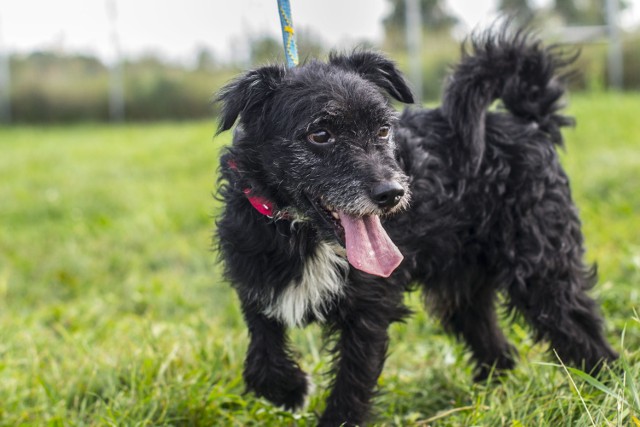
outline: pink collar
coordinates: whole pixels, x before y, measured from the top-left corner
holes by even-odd
[[[275,217],[277,213],[277,208],[274,202],[262,196],[253,194],[253,190],[251,187],[243,188],[243,192],[252,206],[261,214],[271,219]],[[240,175],[240,171],[235,160],[232,159],[228,161],[229,167]],[[289,218],[288,212],[282,211],[277,216],[284,219]]]
[[[252,195],[253,190],[250,188],[244,188],[243,192],[252,206],[260,213],[268,217],[269,218],[273,218],[275,209],[274,203],[270,200],[264,197],[256,195]]]

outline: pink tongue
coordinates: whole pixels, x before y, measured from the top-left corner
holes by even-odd
[[[379,217],[374,215],[356,218],[338,211],[341,223],[345,231],[347,258],[350,264],[357,269],[376,276],[387,277],[396,269],[403,260],[403,256],[391,240],[382,226]]]

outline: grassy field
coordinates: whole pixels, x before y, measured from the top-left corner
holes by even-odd
[[[69,426],[118,425],[233,426],[312,425],[322,408],[328,358],[322,351],[318,327],[292,333],[304,367],[319,385],[306,412],[291,414],[244,393],[241,375],[246,336],[235,297],[221,277],[210,239],[216,207],[213,197],[218,148],[229,141],[226,135],[213,140],[214,122],[145,125],[50,127],[13,127],[0,129],[0,425]],[[534,345],[523,324],[504,325],[523,358],[517,369],[496,385],[473,384],[464,348],[442,333],[438,325],[421,311],[406,325],[393,325],[391,353],[380,381],[384,392],[377,400],[377,424],[404,426],[640,426],[640,95],[591,95],[572,98],[570,112],[578,117],[578,128],[567,131],[567,155],[563,155],[580,208],[588,245],[588,259],[599,261],[601,281],[593,293],[603,304],[609,339],[622,355],[620,365],[596,381],[577,370],[566,370],[540,345]],[[418,295],[407,298],[419,310]]]

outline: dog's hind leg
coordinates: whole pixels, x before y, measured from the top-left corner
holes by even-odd
[[[597,373],[601,367],[602,362],[615,360],[618,356],[605,339],[603,333],[603,322],[594,300],[587,295],[586,291],[595,280],[595,274],[583,268],[569,267],[558,270],[551,271],[544,275],[536,275],[523,282],[519,281],[509,288],[511,304],[520,311],[535,330],[537,340],[548,340],[562,362],[567,363],[583,368],[586,372]]]
[[[289,349],[284,325],[278,321],[268,318],[261,314],[245,308],[244,313],[250,336],[250,342],[246,357],[243,375],[247,388],[259,396],[264,397],[275,404],[291,410],[300,408],[304,405],[309,389],[309,378],[293,359]]]
[[[532,198],[532,192],[523,193],[525,206],[529,205],[516,224],[517,229],[514,235],[518,236],[512,248],[513,277],[507,290],[511,306],[521,312],[534,329],[536,340],[548,340],[562,361],[595,373],[601,366],[601,362],[615,360],[617,356],[603,336],[603,323],[595,302],[586,293],[596,282],[596,271],[586,267],[583,261],[584,251],[582,234],[576,208],[572,204],[569,189],[562,171],[558,170],[552,175],[558,183],[566,182],[561,186],[548,186],[542,198]],[[552,162],[547,168],[554,167]]]
[[[513,346],[508,342],[498,324],[494,305],[495,291],[492,287],[480,287],[473,296],[465,298],[453,298],[449,296],[440,298],[434,293],[427,293],[428,305],[434,309],[445,329],[463,341],[469,347],[476,365],[474,381],[485,381],[492,373],[496,375],[503,371],[511,369],[516,365],[517,352]]]

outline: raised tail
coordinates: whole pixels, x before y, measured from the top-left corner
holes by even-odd
[[[473,158],[472,167],[476,172],[481,163],[485,147],[485,118],[487,110],[495,100],[500,99],[509,113],[528,121],[535,122],[542,131],[547,132],[554,143],[562,144],[561,127],[573,124],[573,120],[557,113],[563,106],[561,100],[565,92],[565,82],[571,74],[565,70],[576,58],[577,54],[569,55],[562,52],[557,45],[546,47],[529,32],[523,30],[513,31],[508,23],[496,31],[488,31],[471,36],[470,51],[464,50],[462,59],[452,72],[444,93],[442,110],[453,128],[468,147]]]

